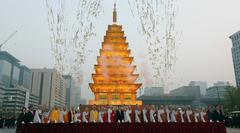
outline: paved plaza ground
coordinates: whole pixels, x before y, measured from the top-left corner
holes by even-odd
[[[227,133],[240,133],[240,129],[231,128],[227,128]],[[0,129],[0,133],[15,133],[15,129]]]

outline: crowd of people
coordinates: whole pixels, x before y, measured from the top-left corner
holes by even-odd
[[[25,123],[166,123],[171,122],[182,123],[205,122],[224,122],[225,119],[222,111],[220,105],[216,105],[214,109],[210,106],[205,109],[200,109],[196,110],[189,107],[185,108],[178,108],[170,106],[166,106],[162,105],[157,107],[152,105],[144,106],[124,106],[126,105],[120,106],[95,106],[97,105],[89,106],[84,106],[80,105],[76,108],[72,106],[68,111],[66,107],[64,107],[61,109],[56,106],[51,110],[43,109],[44,110],[38,109],[34,110],[31,105],[28,109],[24,108],[18,119],[18,123],[24,124]]]
[[[15,128],[17,120],[14,116],[5,117],[1,116],[0,117],[0,128]]]

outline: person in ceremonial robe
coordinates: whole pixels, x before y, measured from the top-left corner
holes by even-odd
[[[98,117],[98,121],[101,123],[105,122],[103,120],[104,112],[104,108],[99,106],[99,107],[98,111],[99,109]]]
[[[208,118],[208,116],[205,110],[203,108],[202,111],[200,113],[201,122],[205,122],[204,123],[209,121]]]
[[[194,118],[195,122],[200,122],[200,115],[198,114],[200,114],[199,110],[195,110],[193,114],[194,114]]]
[[[185,112],[180,108],[180,110],[181,122],[184,123],[185,121],[184,120],[184,116]]]
[[[175,119],[176,117],[176,122],[179,123],[183,122],[182,121],[180,110],[180,107],[176,112]]]
[[[179,107],[176,113],[176,122],[179,123],[184,122],[182,114],[182,109],[180,108]]]
[[[184,108],[182,111],[183,113],[183,118],[185,123],[188,123],[187,111],[188,110]]]
[[[114,107],[112,107],[111,117],[110,120],[111,118],[111,123],[116,123],[116,108]]]
[[[135,123],[141,123],[140,117],[139,116],[141,113],[140,108],[137,106],[134,112],[135,112]]]
[[[190,116],[192,113],[192,112],[189,107],[186,109],[186,113],[187,121],[189,124],[191,121]]]
[[[177,122],[176,119],[175,115],[176,115],[175,109],[171,108],[170,109],[170,122]]]
[[[74,124],[75,123],[80,123],[81,121],[81,113],[78,107],[76,114],[75,112]]]
[[[146,123],[148,123],[147,112],[148,112],[145,106],[142,111],[143,113],[143,121]]]
[[[42,111],[39,109],[38,108],[35,112],[34,119],[33,118],[33,123],[41,123],[41,118],[39,117],[43,115],[41,115]]]
[[[109,105],[108,107],[107,114],[108,123],[111,123],[111,117],[112,109]]]
[[[70,109],[69,114],[69,119],[70,123],[73,123],[75,120],[75,109],[73,105]]]
[[[49,119],[49,113],[48,109],[44,109],[42,116],[42,123],[49,123],[50,122]]]
[[[88,116],[89,118],[88,114],[89,116],[88,108],[86,107],[82,114],[82,122],[84,123],[88,123]]]
[[[49,120],[50,118],[50,123],[56,123],[60,122],[60,111],[57,106],[55,106],[50,113]]]
[[[132,112],[132,110],[128,107],[126,105],[125,109],[125,113],[124,118],[125,123],[131,123],[132,122],[131,119],[130,115]]]
[[[167,118],[167,122],[170,122],[170,111],[168,107],[169,106],[165,106],[165,111]]]
[[[164,110],[164,106],[163,108],[162,104],[158,110],[158,115],[157,113],[158,117],[158,122],[167,122],[167,118],[165,117],[167,117]]]
[[[95,122],[93,123],[98,122],[98,111],[96,110],[96,106],[93,106],[93,108],[90,112],[90,122]]]
[[[136,106],[129,106],[129,110],[132,112],[130,114],[131,122],[135,122],[135,112]]]
[[[69,113],[66,108],[65,106],[63,109],[63,115],[64,123],[69,123],[70,122],[69,119]]]
[[[155,123],[155,115],[154,117],[155,113],[155,109],[154,106],[150,106],[150,122]]]
[[[60,114],[59,123],[64,123],[64,109],[62,109],[61,111],[60,109]]]
[[[104,123],[108,122],[108,113],[106,108],[104,106],[103,109],[103,121]]]

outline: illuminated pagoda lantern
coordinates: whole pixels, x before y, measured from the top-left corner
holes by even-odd
[[[93,82],[95,83],[90,83],[89,85],[91,89],[95,96],[95,99],[89,101],[89,105],[142,105],[142,101],[136,101],[136,95],[137,91],[141,86],[143,84],[135,83],[140,74],[134,74],[136,67],[135,65],[131,65],[133,61],[133,57],[130,57],[131,50],[128,49],[128,44],[124,35],[124,31],[122,31],[122,26],[117,24],[117,19],[116,4],[114,4],[113,19],[113,24],[108,26],[108,30],[106,32],[106,36],[104,36],[104,40],[102,43],[102,48],[100,51],[100,56],[97,57],[97,65],[94,66],[96,74],[92,74]]]

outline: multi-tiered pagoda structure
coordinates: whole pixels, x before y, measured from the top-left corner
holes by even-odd
[[[113,24],[108,26],[108,30],[106,32],[106,36],[104,36],[104,40],[102,43],[102,48],[100,51],[100,56],[97,57],[97,65],[94,66],[96,74],[92,74],[93,82],[89,84],[91,89],[95,96],[95,99],[89,101],[89,104],[92,105],[96,104],[97,105],[142,105],[142,101],[136,101],[136,93],[141,84],[135,83],[139,75],[134,73],[136,66],[132,64],[134,58],[130,56],[131,50],[128,49],[128,44],[124,35],[124,31],[122,31],[122,26],[117,24],[117,17],[116,6],[114,3],[113,20]]]

